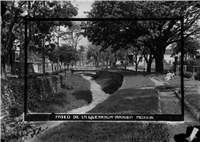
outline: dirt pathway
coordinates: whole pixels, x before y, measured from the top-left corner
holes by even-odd
[[[68,114],[83,114],[94,108],[96,105],[102,102],[108,98],[109,96],[109,94],[107,94],[101,90],[101,86],[98,84],[93,80],[92,81],[92,77],[86,76],[84,76],[82,75],[83,78],[87,80],[89,80],[91,87],[90,91],[92,92],[93,97],[93,101],[89,104],[79,108],[75,109],[72,110],[67,113]],[[38,127],[41,127],[43,129],[49,129],[62,124],[63,122],[67,122],[65,121],[49,121],[51,122],[46,122]],[[40,136],[40,135],[45,134],[49,130],[45,131],[41,134],[38,136],[33,137],[35,138],[27,138],[26,142],[37,142]]]

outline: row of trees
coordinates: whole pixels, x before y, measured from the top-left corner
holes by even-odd
[[[87,18],[127,18],[131,19],[138,18],[149,18],[148,20],[127,20],[119,21],[120,20],[109,21],[109,19],[103,20],[93,21],[89,21],[85,23],[85,35],[92,44],[96,45],[101,46],[101,50],[105,50],[111,48],[113,52],[123,49],[125,50],[129,49],[135,56],[141,54],[145,59],[147,63],[147,71],[151,72],[151,64],[154,58],[156,63],[155,67],[157,72],[163,72],[163,61],[166,47],[175,43],[180,45],[181,37],[182,29],[184,40],[188,40],[189,38],[193,41],[199,36],[200,30],[200,26],[198,25],[198,21],[200,18],[200,8],[197,7],[197,2],[171,1],[168,2],[164,1],[148,1],[143,2],[127,1],[124,2],[120,1],[97,1],[93,3],[91,12],[87,12]],[[168,20],[164,18],[180,18],[182,17],[184,18],[183,23],[184,27],[181,29],[181,20]],[[176,49],[174,52],[176,54],[181,51],[179,47],[175,45]],[[139,62],[137,61],[140,60],[135,58],[135,62]],[[160,20],[155,20],[155,18],[160,18]],[[149,20],[151,18],[154,18],[154,20]]]
[[[93,66],[99,66],[100,64],[108,67],[114,65],[112,64],[117,62],[117,60],[125,60],[127,53],[127,51],[122,49],[121,49],[117,51],[115,51],[110,47],[103,50],[101,46],[97,46],[95,45],[89,44],[87,48],[86,57],[87,57],[88,63],[93,63]],[[125,66],[126,68],[126,64],[124,64]]]
[[[36,21],[28,22],[27,29],[28,34],[27,38],[28,47],[24,47],[25,43],[25,17],[44,18],[68,18],[76,16],[78,13],[77,8],[73,6],[70,2],[63,0],[22,0],[2,0],[3,3],[7,5],[7,9],[6,13],[2,17],[2,21],[0,24],[1,28],[1,32],[0,39],[1,37],[0,52],[0,74],[1,78],[6,79],[6,75],[5,66],[7,64],[13,65],[15,61],[15,51],[19,48],[20,55],[19,62],[24,65],[25,53],[24,55],[26,49],[28,53],[29,52],[34,52],[38,54],[44,54],[43,59],[47,56],[46,54],[50,52],[56,47],[52,44],[47,45],[46,43],[51,41],[52,37],[53,37],[52,32],[59,28],[61,25],[69,29],[75,25],[70,21]],[[20,64],[19,70],[21,75],[24,70]],[[54,41],[54,44],[58,47],[59,43]],[[57,35],[58,39],[60,35]],[[76,42],[74,41],[73,45]],[[68,30],[71,31],[73,30]]]
[[[52,69],[53,72],[53,64],[57,63],[56,64],[58,65],[56,69],[58,71],[63,65],[69,67],[70,64],[75,64],[76,66],[76,62],[81,59],[81,58],[82,46],[80,46],[80,49],[77,49],[78,42],[80,41],[82,37],[80,25],[74,22],[71,22],[72,25],[63,27],[62,25],[62,27],[59,25],[55,27],[54,28],[53,30],[47,29],[51,32],[49,32],[49,36],[46,36],[46,40],[41,43],[40,43],[43,38],[37,34],[36,35],[34,38],[34,44],[30,45],[29,48],[30,48],[29,51],[31,51],[40,55],[43,55],[43,73],[45,73],[45,58],[47,58],[51,61]],[[60,46],[59,42],[61,40],[60,39],[66,42]],[[39,23],[47,23],[43,21]],[[59,66],[60,64],[60,68]]]

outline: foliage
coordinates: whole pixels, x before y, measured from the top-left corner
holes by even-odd
[[[15,141],[23,141],[23,138],[26,136],[31,135],[32,137],[36,134],[40,133],[43,130],[40,128],[36,128],[34,124],[30,122],[25,122],[24,119],[24,113],[23,115],[24,107],[24,79],[23,81],[11,80],[13,81],[9,82],[6,86],[4,82],[1,86],[2,88],[2,95],[1,97],[3,101],[2,102],[2,112],[7,111],[10,113],[6,114],[8,113],[3,114],[2,120],[2,127],[3,131],[1,136],[4,136],[4,138],[7,142],[8,140]],[[6,104],[6,108],[5,106]]]
[[[127,49],[127,44],[133,44],[138,38],[143,37],[143,42],[148,40],[148,46],[146,46],[152,53],[156,61],[156,71],[163,71],[163,65],[162,61],[164,57],[165,50],[167,46],[175,42],[180,40],[181,30],[181,25],[180,21],[172,20],[160,20],[136,21],[132,20],[132,21],[94,21],[90,21],[85,24],[85,34],[88,38],[93,44],[100,45],[104,48],[111,46],[114,50],[118,50],[122,47]],[[184,16],[185,20],[184,21],[184,37],[188,37],[197,34],[200,30],[197,21],[200,15],[198,11],[200,11],[197,7],[194,6],[194,3],[180,2],[175,1],[171,2],[160,2],[156,1],[152,2],[137,2],[133,1],[129,2],[109,1],[95,1],[92,6],[93,9],[89,12],[86,13],[89,18],[164,18],[162,17],[171,18],[175,18],[179,17]]]
[[[194,56],[198,53],[197,50],[200,49],[200,44],[199,40],[198,40],[193,37],[194,38],[190,37],[189,37],[185,39],[184,40],[184,55],[187,56],[187,55]],[[174,53],[179,54],[177,53],[181,52],[181,43],[179,40],[176,45],[175,44],[173,48],[174,52]]]
[[[102,60],[106,62],[107,66],[110,66],[112,61],[114,60],[113,51],[114,50],[110,47],[107,48],[103,50],[101,50],[101,56]]]
[[[80,45],[78,51],[77,51],[79,58],[82,63],[83,66],[84,62],[83,64],[84,61],[84,56],[85,58],[84,54],[85,56],[86,47],[84,45]]]
[[[4,131],[5,139],[3,140],[8,141],[24,142],[24,138],[28,136],[30,136],[32,137],[40,133],[45,130],[40,127],[36,127],[36,125],[32,122],[28,122],[24,121],[24,116],[23,114],[18,117],[12,118],[7,117],[3,118],[2,123]]]
[[[186,66],[187,71],[194,72],[195,72],[199,69],[197,68],[200,68],[200,61],[196,59],[189,59],[183,63],[186,63],[184,64],[188,66]]]
[[[191,73],[193,72],[184,72],[183,77],[187,78],[191,78],[193,74]],[[181,73],[179,73],[179,76],[181,76]]]
[[[5,67],[5,64],[9,64],[9,62],[14,61],[15,55],[9,53],[11,53],[11,50],[14,54],[16,47],[18,44],[20,48],[20,62],[24,62],[24,33],[25,29],[24,24],[25,24],[24,19],[25,16],[37,18],[67,18],[72,17],[77,15],[77,8],[76,8],[69,2],[63,2],[55,1],[51,2],[45,1],[4,1],[3,3],[6,5],[7,11],[3,16],[2,14],[2,36],[1,40],[2,46],[1,50],[2,52],[1,56],[3,69],[2,67],[2,76],[5,80],[6,76]],[[47,40],[49,40],[50,36],[50,34],[49,34],[54,27],[60,25],[69,26],[73,25],[68,21],[60,21],[62,22],[54,21],[49,21],[43,22],[36,21],[32,22],[28,22],[27,29],[28,34],[27,37],[28,38],[27,43],[33,45],[40,47],[45,47],[41,45],[41,41],[45,38]],[[20,73],[22,69],[20,67]],[[16,42],[13,41],[18,41]]]
[[[199,80],[200,82],[200,72],[199,72],[194,76],[195,80]]]
[[[100,50],[101,50],[101,46],[98,46],[90,44],[89,43],[87,51],[86,56],[88,60],[94,62],[94,65],[97,66],[98,66],[100,59],[101,55]]]
[[[82,39],[83,35],[82,37],[82,30],[80,25],[75,22],[72,22],[72,26],[71,26],[66,29],[65,29],[59,33],[59,35],[62,39],[63,40],[68,44],[72,46],[73,48],[77,49],[78,42]]]
[[[64,62],[65,65],[72,63],[74,61],[78,61],[78,54],[76,50],[71,46],[66,44],[63,44],[62,46],[58,48],[57,52],[59,59],[59,61],[61,62],[61,66]]]

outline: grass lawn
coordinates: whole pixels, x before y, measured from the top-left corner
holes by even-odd
[[[73,142],[123,142],[127,141],[136,142],[168,142],[169,140],[168,128],[166,124],[148,123],[150,124],[138,123],[123,123],[111,122],[107,123],[105,122],[101,123],[97,122],[93,122],[89,123],[85,122],[80,122],[76,123],[75,122],[71,123],[63,123],[55,128],[51,129],[46,133],[41,136],[40,137],[37,142],[68,142],[66,141]]]
[[[194,106],[196,108],[200,111],[200,88],[185,88],[184,92],[185,91],[184,99],[188,101],[190,105]]]
[[[175,78],[174,79],[167,81],[170,85],[171,86],[176,87],[180,87],[181,85],[181,77],[177,75],[173,77]],[[163,81],[164,83],[165,81],[166,74],[161,74],[155,73],[151,75],[148,75],[148,77],[154,77],[159,79]]]
[[[128,88],[130,89],[125,89],[119,90],[102,103],[97,105],[95,108],[88,112],[89,113],[116,113],[123,114],[121,113],[136,114],[158,114],[158,94],[156,90],[150,89],[134,89]]]
[[[155,86],[154,82],[151,81],[148,77],[141,75],[132,75],[130,76],[125,76],[124,79],[125,80],[121,88],[125,89],[128,88],[136,88],[140,89],[138,88],[149,87],[153,87]]]
[[[85,105],[92,102],[92,95],[90,89],[90,82],[87,80],[83,79],[80,75],[76,74],[69,74],[67,80],[63,86],[62,87],[62,91],[61,91],[58,93],[51,95],[49,98],[36,103],[35,108],[33,111],[36,112],[45,113],[43,112],[49,113],[53,113],[51,112],[58,113],[65,113],[71,110]]]
[[[115,122],[89,122],[91,123],[85,122],[75,122],[71,123],[69,122],[65,122],[47,131],[43,134],[37,138],[37,142],[87,142],[116,142],[114,141],[121,142],[129,141],[134,142],[169,142],[170,137],[169,130],[167,124],[157,123],[131,123],[125,122],[121,123]],[[154,89],[139,89],[133,88],[121,89],[115,92],[106,100],[102,103],[98,105],[87,113],[117,113],[121,114],[125,113],[138,114],[153,114],[158,113],[158,92]],[[114,83],[116,83],[111,80],[107,79],[98,79],[100,85],[105,85],[104,88],[112,89],[111,85],[107,82],[110,80],[110,84]],[[143,82],[145,84],[145,80],[149,79],[145,76]]]

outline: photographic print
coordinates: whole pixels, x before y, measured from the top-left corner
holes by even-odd
[[[2,38],[1,59],[1,85],[2,93],[1,97],[2,107],[2,140],[11,141],[86,141],[163,141],[169,142],[177,141],[195,141],[199,140],[200,98],[199,86],[200,30],[200,10],[198,2],[170,1],[89,1],[85,2],[79,1],[4,1],[0,3],[7,9],[1,15]]]

